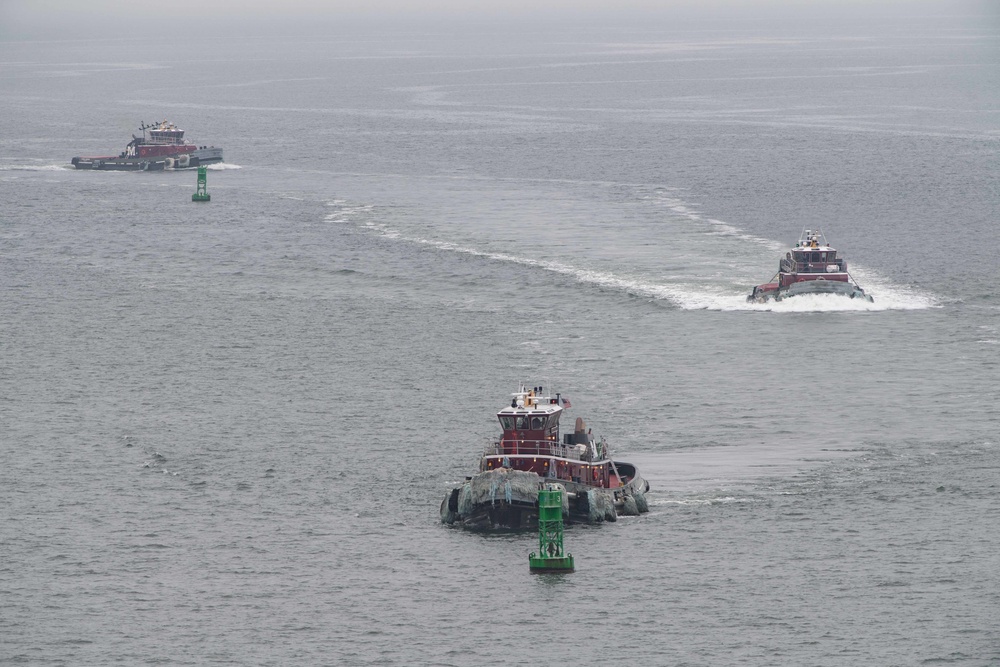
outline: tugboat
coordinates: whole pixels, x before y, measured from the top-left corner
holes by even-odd
[[[132,139],[118,156],[73,157],[71,162],[76,169],[85,169],[143,171],[192,168],[223,161],[223,149],[206,146],[198,146],[185,139],[183,130],[165,120],[159,123],[149,124],[140,124],[141,137],[132,134]]]
[[[649,487],[634,465],[613,460],[604,439],[596,440],[581,417],[576,419],[574,431],[560,438],[559,424],[564,408],[571,407],[570,401],[558,394],[545,397],[542,386],[527,390],[523,385],[512,396],[511,403],[497,413],[502,429],[502,436],[488,446],[479,461],[479,472],[448,493],[441,504],[440,511],[442,523],[477,530],[518,530],[538,527],[539,490],[545,488],[561,488],[563,514],[567,521],[593,523],[617,520],[617,515],[636,515],[649,511],[645,495]]]
[[[779,270],[771,282],[755,286],[746,301],[753,303],[764,303],[771,300],[780,301],[785,298],[805,294],[836,294],[873,303],[873,297],[867,294],[848,273],[846,260],[837,256],[837,251],[828,244],[821,231],[806,229],[796,244],[779,263]]]

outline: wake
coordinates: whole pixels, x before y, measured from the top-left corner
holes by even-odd
[[[31,171],[40,172],[72,170],[76,169],[71,164],[67,163],[68,164],[38,165],[0,165],[0,171]]]
[[[747,302],[746,298],[755,283],[714,282],[707,285],[694,276],[667,282],[659,281],[646,275],[632,275],[622,272],[590,268],[564,262],[538,259],[510,253],[486,250],[455,242],[408,235],[383,223],[369,219],[373,206],[349,206],[342,200],[327,202],[338,210],[325,216],[328,222],[360,224],[366,230],[385,239],[433,248],[440,251],[484,258],[488,260],[522,266],[570,278],[579,283],[657,301],[664,301],[684,310],[751,311],[787,313],[854,311],[858,312],[925,309],[937,306],[937,300],[931,295],[891,283],[876,272],[855,266],[852,272],[868,293],[874,297],[874,303],[837,295],[802,295],[764,304]],[[772,241],[751,236],[736,228],[720,221],[704,219],[674,199],[672,209],[683,217],[708,223],[718,234],[744,241],[751,240],[770,251],[782,247]],[[354,221],[358,214],[368,220]]]

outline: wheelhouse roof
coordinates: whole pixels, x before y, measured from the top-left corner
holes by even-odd
[[[514,415],[537,414],[545,414],[547,415],[561,412],[563,408],[557,405],[546,402],[550,399],[544,399],[546,403],[540,403],[530,407],[517,407],[507,406],[497,412],[498,415]]]

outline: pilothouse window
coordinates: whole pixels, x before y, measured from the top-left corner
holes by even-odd
[[[529,418],[525,416],[518,416],[516,419],[516,428],[519,430],[526,430],[528,427]]]
[[[546,419],[544,416],[540,417],[536,416],[531,418],[531,430],[541,430],[545,428]]]
[[[512,430],[514,427],[514,419],[511,417],[501,416],[500,420],[503,430]]]

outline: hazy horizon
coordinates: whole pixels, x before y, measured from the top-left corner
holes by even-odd
[[[815,25],[862,26],[869,21],[906,21],[929,16],[974,18],[977,22],[996,26],[1000,9],[986,0],[963,0],[949,2],[941,0],[881,0],[874,2],[851,0],[812,2],[808,0],[668,0],[659,3],[646,0],[623,0],[612,7],[599,0],[513,0],[501,3],[470,3],[459,0],[428,0],[418,3],[401,0],[339,0],[331,4],[314,0],[290,0],[277,7],[271,2],[223,0],[209,4],[195,0],[177,0],[168,4],[143,0],[126,5],[112,0],[96,0],[85,5],[67,0],[9,0],[0,5],[0,40],[78,39],[110,37],[141,38],[150,25],[196,31],[218,31],[221,38],[235,33],[310,32],[357,24],[425,27],[428,23],[535,24],[542,28],[569,22],[658,20],[657,27],[739,21],[749,25],[794,22],[809,25],[810,19],[823,20]]]

